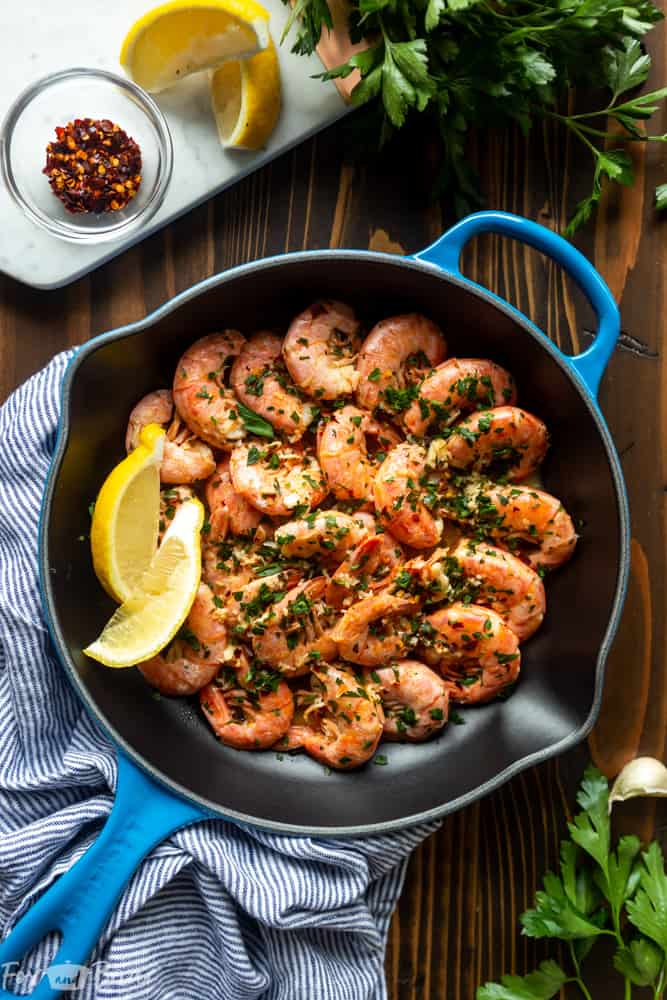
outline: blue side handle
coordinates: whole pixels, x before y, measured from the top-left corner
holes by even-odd
[[[36,1000],[52,1000],[62,992],[67,979],[77,976],[77,967],[83,966],[95,947],[123,889],[145,855],[158,843],[179,828],[210,815],[201,808],[175,795],[154,781],[119,751],[117,792],[112,810],[98,838],[77,863],[51,886],[18,922],[0,947],[1,1000],[9,1000],[18,994],[7,990],[16,980],[12,978],[22,957],[50,931],[59,930],[62,934],[62,943],[48,970],[29,996]]]
[[[571,357],[563,354],[565,360],[581,378],[592,395],[596,397],[601,377],[609,361],[620,332],[620,317],[618,308],[609,288],[590,262],[574,247],[562,237],[537,223],[512,214],[496,211],[486,211],[470,215],[457,224],[425,250],[415,254],[415,258],[431,263],[455,275],[460,276],[460,259],[463,248],[474,237],[483,233],[493,233],[512,238],[529,245],[553,259],[578,283],[594,310],[598,324],[596,336],[591,346],[579,355]]]

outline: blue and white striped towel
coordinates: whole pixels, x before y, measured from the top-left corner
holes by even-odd
[[[178,831],[146,858],[126,889],[93,957],[96,972],[75,995],[83,1000],[199,1000],[379,1000],[386,996],[383,963],[388,925],[402,885],[409,853],[436,825],[353,841],[280,836],[241,829],[223,820],[209,820]],[[0,921],[4,936],[41,893],[89,847],[110,810],[117,776],[114,749],[83,710],[53,655],[42,614],[37,579],[37,535],[40,501],[56,434],[61,382],[70,355],[62,353],[12,395],[0,410]],[[46,940],[30,955],[30,968],[38,972],[47,968],[54,946]],[[30,990],[10,981],[6,985],[22,993]]]

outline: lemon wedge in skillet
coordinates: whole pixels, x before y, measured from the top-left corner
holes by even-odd
[[[211,102],[222,147],[256,150],[265,146],[276,125],[281,110],[281,86],[279,62],[274,43],[270,40],[267,48],[249,59],[228,61],[211,73],[210,84]]]
[[[102,486],[95,503],[91,527],[91,546],[94,570],[100,582],[109,595],[119,603],[125,601],[137,587],[144,573],[148,569],[157,547],[160,495],[160,464],[162,460],[165,435],[164,430],[156,424],[150,424],[142,429],[139,446],[113,469]]]
[[[185,501],[176,512],[150,565],[133,594],[119,607],[104,628],[99,638],[84,650],[85,654],[107,666],[119,668],[133,666],[157,654],[175,636],[187,617],[199,586],[201,570],[201,553],[200,534],[204,519],[204,508],[197,499]]]
[[[269,44],[268,12],[253,0],[173,0],[149,11],[131,27],[123,43],[120,58],[121,65],[130,78],[144,89],[152,93],[160,92],[192,73],[216,67],[227,60],[247,58],[264,49]]]

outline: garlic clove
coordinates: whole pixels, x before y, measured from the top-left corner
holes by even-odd
[[[614,802],[622,802],[632,798],[641,796],[658,797],[667,797],[667,767],[659,760],[649,757],[639,757],[626,764],[615,780],[609,796],[609,813],[611,813]]]

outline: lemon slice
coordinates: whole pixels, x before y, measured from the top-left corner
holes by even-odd
[[[166,432],[156,424],[150,424],[142,429],[139,446],[112,470],[102,486],[95,504],[91,528],[91,547],[94,570],[101,584],[113,599],[121,603],[131,595],[149,566],[157,548],[159,520],[160,486],[159,474]]]
[[[265,48],[269,44],[268,12],[253,0],[173,0],[148,12],[131,27],[122,45],[120,62],[128,76],[147,91],[157,93],[193,73],[218,66],[226,60],[247,57]]]
[[[192,499],[183,503],[176,513],[151,564],[143,576],[138,589],[116,611],[104,628],[99,638],[84,650],[85,654],[107,666],[119,668],[133,666],[154,656],[171,641],[183,624],[189,612],[199,585],[201,570],[201,554],[200,533],[204,518],[204,508],[198,500]]]
[[[268,48],[248,59],[229,61],[211,73],[210,88],[212,105],[221,143],[225,147],[229,147],[256,150],[265,146],[278,121],[281,105],[281,88],[279,62],[273,42],[269,40]]]

